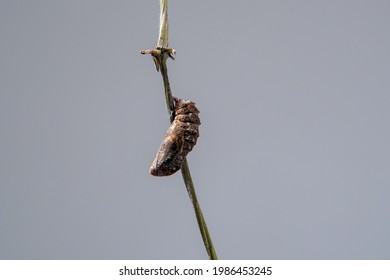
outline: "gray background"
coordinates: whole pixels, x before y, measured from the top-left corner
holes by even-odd
[[[169,4],[170,46],[177,50],[177,60],[168,64],[173,93],[177,96],[195,101],[201,112],[201,135],[197,145],[188,158],[200,201],[220,259],[390,259],[390,151],[389,146],[390,94],[390,1],[203,1],[187,1],[171,0]],[[179,173],[162,179],[148,175],[149,167],[168,127],[168,121],[160,74],[156,72],[151,57],[139,55],[139,49],[154,48],[158,30],[159,1],[0,1],[0,259],[207,259],[192,208]]]

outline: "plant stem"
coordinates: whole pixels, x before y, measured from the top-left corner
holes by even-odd
[[[157,69],[161,73],[163,82],[167,109],[170,114],[170,122],[172,122],[174,118],[174,111],[175,107],[172,96],[168,75],[167,65],[166,62],[168,57],[174,58],[175,51],[168,47],[168,17],[167,10],[168,0],[160,0],[160,30],[156,48],[152,50],[142,50],[140,54],[151,54]],[[192,203],[197,221],[205,247],[210,260],[218,260],[207,226],[207,225],[201,210],[199,202],[198,202],[187,159],[185,159],[181,167],[182,176],[189,196]]]
[[[163,80],[165,97],[167,109],[170,114],[170,121],[172,124],[174,117],[173,112],[175,108],[174,109],[175,106],[173,100],[168,76],[168,72],[166,64],[167,57],[162,52],[162,59],[160,60],[160,64],[159,66],[161,75]]]
[[[201,210],[200,204],[199,204],[195,190],[187,160],[186,158],[181,168],[182,176],[185,183],[188,194],[193,205],[196,217],[203,241],[207,252],[209,256],[209,259],[214,260],[218,259],[215,249],[213,245],[211,237],[208,231],[207,225]]]
[[[157,48],[168,48],[168,37],[169,33],[168,20],[168,0],[160,0],[160,24],[159,35],[157,43]]]

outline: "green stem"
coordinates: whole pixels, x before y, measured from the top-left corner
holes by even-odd
[[[199,203],[197,197],[188,164],[187,160],[186,158],[182,165],[181,170],[184,182],[191,201],[193,205],[197,221],[201,234],[206,250],[211,260],[217,260],[218,258],[214,247],[212,241],[211,237],[208,231],[207,225],[205,220]]]
[[[195,188],[190,171],[187,159],[185,159],[181,167],[182,176],[189,196],[194,208],[195,214],[197,221],[206,250],[211,260],[218,260],[217,255],[214,248],[211,237],[208,230],[207,225],[200,207],[195,190]],[[167,55],[163,53],[168,51],[162,49],[160,55],[160,59],[156,59],[160,63],[159,67],[162,77],[163,81],[167,107],[168,111],[173,112],[174,107],[170,85],[168,77],[168,73],[166,63]],[[171,114],[171,123],[173,120],[173,114]]]
[[[164,90],[166,103],[167,109],[170,115],[170,122],[172,123],[174,117],[172,113],[174,110],[174,102],[172,96],[172,94],[168,77],[168,72],[166,64],[167,56],[167,55],[163,50],[161,53],[161,59],[159,60],[160,64],[160,72],[162,76],[164,86]]]
[[[170,114],[170,122],[172,122],[174,118],[174,114],[175,106],[173,101],[172,94],[168,77],[168,72],[166,62],[168,57],[174,58],[175,50],[168,48],[168,17],[167,10],[168,0],[161,0],[160,11],[161,11],[160,18],[160,30],[158,39],[156,49],[152,50],[142,50],[140,54],[151,54],[155,63],[157,71],[160,71],[163,81],[167,109]],[[187,160],[185,159],[181,167],[182,176],[190,199],[192,203],[199,228],[209,259],[214,260],[218,259],[203,215],[198,201]]]

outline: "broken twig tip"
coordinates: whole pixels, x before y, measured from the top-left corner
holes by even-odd
[[[142,50],[141,49],[140,54],[145,55],[146,54],[150,54],[155,50]]]

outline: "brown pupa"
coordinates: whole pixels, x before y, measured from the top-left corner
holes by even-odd
[[[192,150],[196,143],[199,136],[199,126],[201,123],[198,115],[199,111],[195,106],[194,102],[174,97],[173,97],[175,104],[174,119],[168,130],[164,139],[158,151],[150,168],[150,174],[156,176],[168,176],[173,174],[179,170],[188,153]]]

